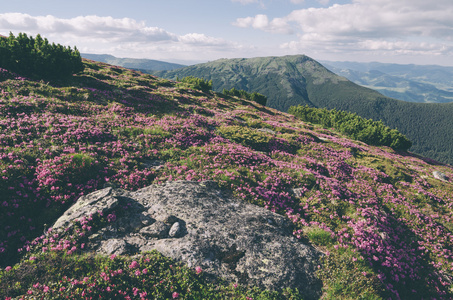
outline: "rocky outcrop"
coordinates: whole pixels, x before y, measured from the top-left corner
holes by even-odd
[[[190,267],[200,266],[208,277],[221,277],[227,280],[274,290],[288,287],[297,288],[304,295],[304,299],[315,299],[320,297],[320,283],[314,275],[320,253],[310,246],[302,243],[292,236],[291,224],[283,217],[267,210],[236,199],[228,192],[220,189],[213,181],[197,182],[181,181],[146,187],[135,192],[129,192],[119,189],[107,188],[80,198],[54,225],[54,229],[70,227],[73,220],[98,212],[108,215],[111,211],[121,209],[115,221],[91,234],[87,248],[104,254],[129,254],[156,249],[164,255],[185,263]]]
[[[433,177],[442,181],[447,182],[449,181],[448,177],[443,173],[439,171],[434,171],[433,173]]]

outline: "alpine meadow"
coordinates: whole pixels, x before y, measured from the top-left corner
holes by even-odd
[[[138,71],[81,58],[77,49],[51,43],[42,38],[22,34],[0,39],[0,296],[4,299],[378,299],[453,299],[453,168],[451,162],[453,147],[443,136],[452,135],[453,126],[451,117],[452,103],[442,104],[408,103],[391,99],[337,76],[306,56],[222,60],[159,74],[172,80]],[[209,233],[221,231],[225,224],[212,218],[212,228],[193,228],[183,209],[176,207],[165,220],[150,212],[170,210],[171,188],[180,193],[183,185],[191,192],[183,195],[201,207],[208,205],[199,199],[215,199],[232,213],[239,213],[241,207],[254,207],[267,217],[249,216],[242,221],[259,225],[252,234],[280,234],[297,249],[306,249],[307,256],[294,256],[285,269],[303,265],[305,277],[283,278],[289,285],[268,288],[268,281],[281,275],[274,264],[253,245],[280,247],[273,238],[251,238],[241,229],[221,236],[224,244],[209,244]],[[189,260],[191,253],[169,258],[154,248],[142,253],[141,246],[172,244],[167,253],[176,253],[190,234],[204,240],[198,246],[213,249],[202,258]],[[304,290],[296,283],[302,279],[316,283]],[[240,264],[248,259],[260,266],[253,269]],[[77,216],[83,207],[104,207]],[[66,224],[60,219],[72,215],[74,219]],[[114,236],[114,244],[105,245],[104,240]],[[154,203],[146,191],[163,201]],[[227,198],[238,202],[225,207]],[[139,206],[132,196],[142,197]],[[217,270],[229,275],[224,277],[216,275]],[[126,218],[136,210],[136,218]]]

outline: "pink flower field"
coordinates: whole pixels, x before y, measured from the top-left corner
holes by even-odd
[[[353,141],[333,130],[300,121],[294,116],[271,109],[254,102],[209,91],[197,91],[187,84],[168,81],[138,72],[84,60],[85,71],[65,81],[33,81],[1,69],[0,74],[0,288],[5,299],[49,299],[72,298],[89,299],[107,295],[112,299],[215,299],[215,295],[243,299],[302,299],[293,291],[282,291],[278,295],[235,285],[212,285],[204,280],[201,268],[191,269],[172,262],[157,253],[145,253],[134,259],[126,257],[97,257],[84,252],[85,234],[103,222],[116,222],[116,214],[87,216],[63,236],[52,233],[51,224],[81,196],[108,186],[134,190],[153,184],[179,180],[214,180],[222,187],[232,190],[236,197],[286,216],[294,223],[294,236],[313,245],[325,254],[319,266],[318,276],[323,281],[324,299],[453,299],[453,168],[413,154]],[[433,171],[445,173],[446,181],[434,178]],[[65,275],[65,267],[75,270]]]

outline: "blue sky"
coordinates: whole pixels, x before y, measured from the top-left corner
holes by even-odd
[[[366,61],[425,64],[453,65],[453,0],[437,0],[433,3],[425,0],[218,0],[130,0],[126,1],[86,0],[71,1],[59,0],[9,0],[0,5],[0,34],[25,32],[32,35],[40,33],[51,41],[78,47],[81,52],[89,53],[110,54],[121,57],[147,58],[175,62],[192,63],[209,61],[221,58],[275,56],[305,54],[317,60]]]

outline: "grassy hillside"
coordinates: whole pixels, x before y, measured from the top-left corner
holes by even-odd
[[[251,287],[206,280],[201,270],[188,268],[165,258],[155,252],[140,254],[135,257],[104,257],[84,252],[85,232],[96,231],[98,223],[115,222],[111,217],[99,215],[88,216],[61,237],[48,228],[78,197],[108,185],[133,190],[152,184],[176,180],[213,180],[240,199],[266,208],[286,216],[294,225],[294,236],[316,247],[325,254],[317,274],[323,283],[324,299],[450,299],[453,295],[453,195],[453,168],[445,165],[437,165],[406,152],[398,153],[387,147],[377,147],[349,139],[338,132],[305,122],[293,116],[248,100],[194,89],[189,84],[173,82],[134,71],[84,60],[85,70],[68,80],[46,82],[26,79],[5,70],[1,70],[0,127],[0,196],[0,295],[20,299],[104,298],[117,299],[304,299],[295,291],[287,290],[268,292]],[[445,174],[445,180],[436,179],[432,172]],[[151,168],[153,161],[161,162],[161,168]],[[307,91],[315,83],[306,81]]]
[[[356,113],[363,117],[382,121],[391,128],[397,129],[407,136],[413,143],[412,151],[446,163],[453,164],[453,104],[415,103],[410,103],[389,98],[373,90],[359,86],[348,80],[329,71],[317,62],[307,56],[287,56],[283,57],[270,57],[246,59],[224,59],[166,72],[155,72],[160,76],[172,79],[178,77],[193,76],[212,80],[214,90],[219,91],[233,87],[251,92],[256,91],[268,97],[267,106],[286,112],[291,106],[300,105],[308,105],[314,107],[345,110]]]

